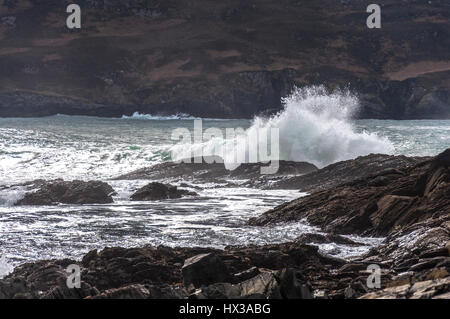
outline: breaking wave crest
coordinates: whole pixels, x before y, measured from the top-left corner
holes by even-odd
[[[13,267],[9,262],[4,255],[0,255],[0,279],[1,279],[13,271]]]
[[[161,116],[148,114],[143,114],[138,112],[134,112],[131,116],[124,115],[123,114],[122,119],[144,120],[179,120],[181,119],[186,120],[199,119],[197,118],[193,117],[188,114],[183,113],[179,113],[174,115],[165,116]]]
[[[352,119],[359,109],[359,102],[357,97],[348,91],[338,90],[330,93],[323,85],[303,88],[295,88],[291,95],[282,99],[283,110],[271,117],[255,117],[251,126],[242,134],[236,136],[232,142],[219,138],[214,138],[206,142],[189,145],[176,145],[172,150],[173,159],[178,160],[190,157],[201,149],[204,156],[216,155],[224,158],[226,166],[232,169],[234,158],[226,158],[229,153],[226,148],[227,143],[242,149],[244,143],[248,159],[248,147],[256,142],[249,137],[256,135],[260,131],[270,132],[270,128],[277,128],[279,132],[279,160],[304,161],[309,162],[321,167],[340,161],[351,159],[373,153],[381,153],[388,154],[393,152],[394,148],[391,142],[387,138],[381,137],[374,133],[358,132],[353,123]],[[257,143],[267,143],[267,140],[261,140],[257,139]]]
[[[284,110],[269,119],[256,118],[253,125],[257,127],[278,127],[280,131],[280,158],[287,160],[304,161],[312,163],[320,167],[336,162],[351,159],[372,153],[391,153],[394,149],[393,145],[387,138],[383,138],[374,133],[357,132],[351,119],[357,112],[359,108],[359,102],[357,97],[348,91],[337,91],[330,93],[322,86],[304,88],[296,88],[291,95],[283,99]]]

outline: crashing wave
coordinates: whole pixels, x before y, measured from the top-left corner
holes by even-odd
[[[215,137],[201,143],[187,144],[177,144],[171,149],[174,161],[192,157],[192,154],[202,154],[206,156],[216,155],[224,158],[225,165],[230,169],[236,168],[235,153],[228,150],[229,145],[234,145],[238,149],[245,149],[247,162],[250,148],[255,148],[255,143],[259,144],[259,149],[267,147],[267,140],[251,138],[262,132],[269,132],[273,127],[279,130],[279,160],[304,161],[309,162],[321,167],[340,161],[347,160],[373,153],[391,154],[395,148],[389,140],[374,133],[360,132],[356,130],[352,120],[359,108],[359,102],[357,97],[348,91],[339,90],[329,93],[324,86],[314,86],[303,88],[295,88],[291,95],[282,99],[283,110],[271,117],[255,117],[251,126],[241,134],[234,137],[232,141],[222,138]],[[230,158],[228,154],[234,154]]]
[[[24,198],[26,192],[24,188],[22,187],[10,187],[12,188],[8,188],[1,190],[0,191],[0,206],[13,206],[15,203]]]

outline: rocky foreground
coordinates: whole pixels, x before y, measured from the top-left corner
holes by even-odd
[[[372,156],[335,164],[336,182],[345,170],[354,171],[370,158],[379,163],[381,171],[375,172],[375,164],[369,165],[365,173],[360,169],[356,180],[337,185],[330,176],[330,186],[325,189],[319,188],[310,195],[280,206],[248,222],[257,227],[303,219],[322,228],[325,234],[306,234],[289,243],[262,246],[228,247],[223,250],[204,248],[176,248],[147,246],[139,248],[106,248],[101,251],[90,251],[81,261],[69,260],[53,260],[24,264],[0,281],[0,298],[189,298],[193,299],[212,298],[299,298],[303,299],[382,298],[450,298],[450,149],[433,158],[416,158]],[[314,244],[331,242],[352,245],[361,244],[339,234],[355,234],[385,236],[383,243],[362,256],[349,260],[344,260],[325,255]],[[68,275],[66,267],[77,263],[81,269],[81,288],[68,289],[66,282]],[[177,190],[154,182],[137,191],[143,195],[155,189],[167,196],[166,190]],[[380,270],[380,287],[367,285],[372,275],[370,266],[377,265]],[[302,175],[306,181],[327,171],[329,167]],[[139,174],[158,174],[147,169],[127,175],[128,178],[137,178]],[[111,190],[104,185],[97,185],[106,192]],[[398,165],[386,169],[387,163]]]

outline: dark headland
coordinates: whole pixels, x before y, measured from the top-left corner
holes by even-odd
[[[0,2],[0,117],[29,117],[59,114],[117,117],[134,113],[161,114],[187,113],[193,116],[215,118],[252,118],[255,114],[276,112],[281,106],[280,99],[288,94],[294,86],[324,85],[330,89],[347,88],[359,95],[362,106],[358,117],[385,119],[450,118],[450,8],[447,0],[379,0],[382,10],[382,29],[368,29],[366,9],[371,0],[353,1],[322,0],[318,1],[267,0],[249,1],[234,0],[222,1],[198,0],[115,1],[79,0],[82,11],[82,30],[68,30],[65,26],[67,1],[8,0]]]

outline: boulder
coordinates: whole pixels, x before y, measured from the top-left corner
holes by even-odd
[[[82,272],[82,279],[101,291],[126,286],[137,283],[141,284],[158,285],[176,283],[180,283],[182,279],[179,263],[183,261],[182,257],[177,257],[176,252],[168,249],[148,247],[140,248],[132,248],[128,249],[124,248],[115,247],[113,248],[107,248],[97,253],[92,252],[88,253],[88,257],[83,259],[82,264],[88,271]]]
[[[226,169],[223,163],[223,159],[217,156],[205,156],[203,157],[195,157],[183,160],[179,162],[166,162],[155,165],[151,167],[142,168],[132,172],[116,177],[115,180],[166,180],[170,179],[175,180],[179,179],[206,182],[217,182],[242,185],[242,179],[249,179],[244,185],[248,187],[264,187],[281,178],[294,175],[301,175],[316,171],[318,167],[307,162],[279,161],[279,169],[275,174],[265,175],[261,175],[261,169],[267,166],[267,163],[243,163],[233,170]]]
[[[114,190],[111,186],[104,182],[98,181],[70,181],[56,180],[51,182],[41,181],[35,185],[38,187],[33,192],[28,192],[22,200],[18,201],[15,205],[54,205],[59,203],[68,204],[105,204],[113,202],[112,195],[114,194]]]
[[[188,259],[184,263],[182,270],[184,284],[187,288],[192,285],[196,288],[206,285],[209,285],[215,283],[226,282],[230,280],[230,274],[226,266],[218,256],[212,253],[205,254],[201,254]]]
[[[37,298],[37,294],[33,292],[30,287],[30,283],[23,277],[19,276],[13,278],[0,280],[0,299],[28,299]]]
[[[280,271],[264,271],[253,277],[238,284],[222,283],[216,283],[199,289],[192,294],[189,298],[198,299],[313,299],[312,289],[310,284],[299,279],[295,271],[291,269],[283,269]]]
[[[191,192],[187,190],[179,189],[176,186],[168,185],[156,182],[152,182],[136,191],[131,197],[131,200],[136,201],[151,201],[169,199],[173,199],[180,198],[184,196],[194,196],[198,195],[195,192]]]
[[[254,277],[239,284],[241,298],[256,299],[281,299],[282,297],[280,290],[280,286],[275,273],[266,271]]]
[[[300,277],[300,274],[293,269],[284,269],[279,272],[278,276],[279,288],[281,296],[285,299],[313,299],[313,291],[310,283],[305,280],[305,279]]]

